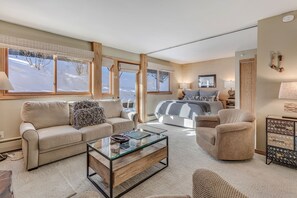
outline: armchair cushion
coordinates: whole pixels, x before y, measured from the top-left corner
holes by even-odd
[[[124,132],[133,130],[134,126],[134,122],[128,119],[120,118],[109,118],[108,120],[107,118],[107,123],[111,124],[113,127],[113,132],[114,134],[118,134]]]
[[[102,124],[91,126],[84,127],[78,130],[82,133],[82,137],[83,141],[88,141],[96,139],[105,137],[113,135],[112,134],[112,127],[111,125],[107,123],[104,123]]]
[[[216,129],[214,128],[202,127],[198,127],[200,128],[196,130],[199,130],[199,137],[204,139],[206,141],[213,145],[215,145],[216,133]]]
[[[37,132],[39,136],[39,149],[42,151],[51,149],[59,147],[78,142],[82,141],[82,136],[80,132],[71,126],[69,125],[65,125],[63,126],[58,126],[46,128],[41,129],[37,130]]]
[[[44,128],[48,127],[65,125],[69,125],[69,107],[67,103],[67,102],[62,101],[58,102],[42,102],[32,101],[30,102],[25,102],[22,107],[21,114],[22,119],[24,122],[28,122],[33,124],[36,129]]]
[[[120,100],[99,100],[98,102],[100,107],[102,107],[107,118],[121,117],[121,113],[123,109],[122,105]]]

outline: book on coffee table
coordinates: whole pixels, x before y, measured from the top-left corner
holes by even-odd
[[[147,137],[151,135],[150,133],[137,131],[132,131],[134,132],[130,132],[126,134],[125,135],[129,137],[134,139],[139,140],[143,138]]]

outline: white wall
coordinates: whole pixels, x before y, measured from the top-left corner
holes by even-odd
[[[206,61],[188,64],[182,66],[182,72],[183,76],[182,81],[185,83],[191,83],[191,88],[194,89],[198,89],[198,75],[216,74],[217,83],[217,87],[211,89],[215,89],[225,92],[223,93],[227,93],[227,91],[224,87],[224,80],[235,80],[235,60],[234,56],[229,58],[225,58]]]

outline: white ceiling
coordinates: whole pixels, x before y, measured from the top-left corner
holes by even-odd
[[[0,20],[2,20],[38,29],[84,40],[101,42],[104,45],[136,53],[147,53],[216,35],[251,26],[256,25],[258,20],[297,9],[297,0],[291,0],[197,0],[77,0],[50,0],[46,1],[40,0],[1,0],[0,13]],[[233,56],[235,51],[256,48],[256,28],[189,45],[152,54],[150,56],[157,57],[179,63],[186,63],[218,58]]]

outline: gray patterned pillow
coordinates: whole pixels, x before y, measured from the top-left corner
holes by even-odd
[[[93,107],[91,108],[79,109],[75,111],[74,112],[74,128],[79,129],[87,126],[91,126],[104,123],[106,122],[106,118],[104,114],[104,109],[101,107]]]
[[[198,96],[199,96],[199,92],[196,90],[185,90],[184,93],[185,93],[184,100],[195,100],[195,97]]]
[[[74,125],[74,112],[80,109],[96,107],[100,107],[99,106],[98,102],[86,100],[83,101],[69,102],[70,120],[70,124],[73,125]]]

